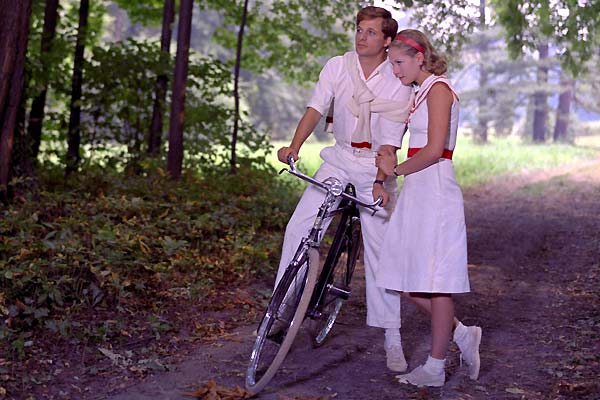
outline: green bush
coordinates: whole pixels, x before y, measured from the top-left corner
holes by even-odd
[[[4,322],[0,326],[0,336],[21,338],[22,333],[40,326],[67,334],[69,328],[61,325],[69,317],[98,306],[111,308],[145,299],[160,301],[166,290],[180,290],[195,298],[206,296],[213,288],[243,284],[274,269],[278,262],[281,238],[290,212],[297,198],[296,192],[286,180],[278,178],[273,170],[242,169],[237,177],[215,172],[201,177],[188,172],[180,182],[173,182],[159,169],[148,172],[147,176],[125,177],[98,167],[90,168],[67,182],[63,179],[61,168],[55,167],[41,178],[41,189],[4,210],[0,222],[0,313]]]

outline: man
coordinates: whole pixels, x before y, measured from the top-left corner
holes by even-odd
[[[391,66],[387,61],[387,47],[396,34],[398,25],[386,9],[370,6],[358,11],[356,23],[355,50],[344,55],[331,58],[323,68],[306,111],[298,125],[290,145],[278,150],[278,159],[285,164],[290,154],[296,161],[302,145],[310,135],[334,98],[333,130],[336,145],[322,149],[321,156],[324,162],[314,176],[320,181],[332,175],[344,183],[353,182],[360,200],[369,202],[378,197],[383,197],[382,207],[390,203],[388,193],[396,193],[396,180],[378,171],[374,161],[377,152],[394,154],[401,145],[407,113],[412,101],[412,89],[404,85],[393,75]],[[385,344],[388,369],[402,373],[407,367],[400,340],[400,298],[398,294],[386,291],[375,286],[375,272],[378,256],[390,210],[382,209],[373,216],[369,210],[361,210],[361,223],[363,234],[367,308],[367,325],[385,328]],[[281,278],[301,239],[309,231],[325,193],[316,187],[307,187],[286,229],[277,281]]]

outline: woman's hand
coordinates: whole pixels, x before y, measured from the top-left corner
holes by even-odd
[[[382,201],[380,205],[381,207],[385,207],[387,204],[389,200],[389,195],[384,189],[383,185],[379,183],[374,183],[372,192],[373,198],[374,202],[375,201],[380,197],[382,198]]]
[[[394,169],[397,164],[397,159],[395,154],[382,153],[378,153],[376,160],[376,166],[387,175],[391,176],[395,175]]]

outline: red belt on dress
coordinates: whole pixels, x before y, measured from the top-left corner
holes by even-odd
[[[450,160],[452,159],[453,151],[454,150],[444,149],[442,154],[441,158],[449,159]],[[423,148],[409,148],[407,153],[408,157],[412,157],[422,149]]]
[[[371,143],[367,142],[351,142],[351,147],[356,148],[364,148],[371,149],[372,145]]]

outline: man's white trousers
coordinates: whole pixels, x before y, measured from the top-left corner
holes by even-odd
[[[386,180],[385,187],[388,192],[392,194],[389,204],[385,209],[381,208],[374,216],[370,210],[359,207],[361,220],[366,284],[367,325],[384,328],[400,328],[400,297],[398,293],[389,291],[375,286],[375,276],[380,249],[391,212],[391,208],[395,204],[397,188],[396,180],[391,177]],[[314,175],[316,179],[322,181],[328,177],[334,177],[340,180],[344,186],[350,181],[355,186],[358,198],[369,203],[373,201],[372,195],[373,183],[377,170],[374,163],[374,158],[358,157],[354,155],[352,149],[345,149],[337,145],[323,149],[321,156],[325,161]],[[312,227],[319,208],[325,197],[325,191],[310,184],[303,194],[286,228],[281,259],[276,281],[278,283],[295,253],[302,237],[306,236]]]

